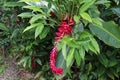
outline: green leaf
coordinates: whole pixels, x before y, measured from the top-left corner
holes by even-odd
[[[64,42],[64,45],[62,47],[62,53],[65,60],[66,60],[67,56],[67,46]]]
[[[45,26],[41,23],[40,22],[35,31],[35,38],[37,38],[40,33],[41,35],[42,30],[43,32],[44,27]]]
[[[20,0],[20,2],[39,2],[41,0]]]
[[[63,37],[62,41],[68,45],[70,47],[79,48],[79,44],[72,38],[68,37],[70,36],[67,36]]]
[[[75,55],[74,53],[76,61],[76,62],[79,67],[81,63],[81,59],[80,55],[76,49],[75,51]]]
[[[88,48],[93,52],[97,54],[97,52],[92,43],[91,42],[88,44]]]
[[[102,76],[106,71],[106,68],[103,66],[99,66],[98,70],[97,68],[98,77]]]
[[[40,65],[42,65],[41,60],[39,59],[34,60]]]
[[[74,17],[74,21],[77,23],[75,24],[79,23],[80,19],[80,16],[75,15]]]
[[[41,39],[45,38],[47,35],[50,29],[50,27],[44,27],[43,32],[42,30],[40,37],[39,35],[40,39]]]
[[[106,0],[100,0],[95,3],[96,4],[103,4],[110,3],[110,1]]]
[[[9,31],[7,27],[2,23],[0,23],[0,30]]]
[[[92,18],[93,24],[97,25],[98,26],[102,26],[102,23],[100,19],[98,18]]]
[[[113,80],[116,80],[114,79],[115,77],[113,73],[114,72],[109,71],[108,73],[107,71],[107,75]]]
[[[80,80],[88,80],[88,75],[84,73],[80,75]]]
[[[74,48],[70,49],[70,50],[67,57],[66,62],[67,64],[67,68],[71,68],[69,67],[71,66],[73,61],[75,48]]]
[[[118,64],[118,61],[113,59],[109,60],[109,62],[108,67],[112,67]]]
[[[91,43],[96,51],[96,52],[100,53],[100,51],[99,46],[97,42],[94,38],[89,38],[91,39]]]
[[[7,2],[3,5],[6,7],[11,7],[22,6],[27,5],[25,3],[21,2]]]
[[[101,40],[103,41],[107,44],[111,46],[113,46],[117,48],[120,48],[120,27],[113,22],[111,21],[109,22],[103,22],[103,27],[101,26],[92,26],[94,25],[89,26],[90,30]]]
[[[80,13],[81,17],[86,20],[90,22],[92,22],[92,20],[88,13],[84,12],[81,12],[83,13]]]
[[[119,18],[120,16],[120,8],[112,8],[112,10]]]
[[[39,8],[41,7],[35,6],[25,6],[22,8],[26,8],[32,10],[34,11],[32,12],[37,12],[35,11],[42,12],[43,13],[42,9]]]
[[[82,5],[80,9],[80,13],[83,12],[85,12],[87,10],[89,10],[87,9],[91,7],[90,6],[94,4],[96,0],[92,0],[92,1],[87,2]]]
[[[26,28],[24,29],[23,33],[33,28],[34,28],[40,24],[41,23],[35,23],[37,24],[32,24]]]
[[[108,60],[106,56],[102,54],[98,56],[99,61],[106,67],[108,67]]]
[[[34,78],[37,79],[35,78],[39,78],[42,73],[42,71],[38,72],[37,72]]]
[[[58,76],[56,75],[57,78],[60,79],[65,76],[65,75],[67,71],[66,70],[66,60],[64,58],[62,53],[60,53],[62,52],[58,53],[56,61],[56,67],[59,68],[63,68],[63,74]]]
[[[30,19],[29,23],[31,24],[40,19],[43,19],[43,15],[39,14],[38,14],[34,16]]]
[[[83,47],[81,46],[80,50],[79,48],[79,53],[82,59],[84,60],[85,56],[85,51]]]
[[[29,12],[25,12],[20,14],[17,16],[24,18],[29,18],[33,16],[33,13]]]

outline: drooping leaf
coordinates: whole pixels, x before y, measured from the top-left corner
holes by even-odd
[[[103,22],[103,27],[101,26],[95,26],[93,25],[89,26],[90,29],[95,35],[96,36],[101,40],[105,42],[107,44],[111,46],[113,46],[117,48],[120,48],[120,27],[113,22],[111,21],[109,22]]]

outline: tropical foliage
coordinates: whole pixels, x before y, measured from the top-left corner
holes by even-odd
[[[26,68],[36,73],[36,78],[41,76],[50,79],[68,79],[93,80],[115,80],[119,79],[120,75],[120,54],[119,50],[120,46],[120,4],[119,0],[19,0],[18,2],[14,1],[9,2],[1,1],[1,4],[4,4],[1,8],[1,10],[6,12],[1,14],[0,33],[0,45],[2,49],[5,49],[6,55],[10,55],[20,59],[19,63],[17,64],[22,65]],[[54,76],[50,73],[53,72]],[[52,76],[49,78],[46,76]]]

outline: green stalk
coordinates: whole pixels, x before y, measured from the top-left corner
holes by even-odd
[[[72,10],[71,13],[71,17],[73,15],[74,5],[75,4],[73,0]]]

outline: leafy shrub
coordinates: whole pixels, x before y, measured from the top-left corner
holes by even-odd
[[[120,73],[119,66],[119,62],[120,56],[119,58],[120,38],[120,30],[119,23],[120,25],[119,18],[120,14],[119,7],[120,5],[118,0],[75,0],[61,0],[63,1],[57,0],[46,0],[42,1],[36,0],[20,0],[20,2],[12,2],[4,3],[6,4],[4,6],[8,7],[12,7],[14,10],[19,9],[17,6],[23,6],[23,10],[20,9],[22,13],[18,15],[22,21],[19,25],[19,29],[14,23],[16,21],[13,21],[12,30],[11,28],[7,28],[7,34],[5,34],[6,32],[6,27],[1,26],[3,27],[0,28],[5,35],[6,36],[11,36],[6,39],[11,40],[7,43],[10,43],[14,49],[12,49],[12,50],[16,49],[17,52],[21,58],[19,64],[21,64],[25,67],[34,70],[34,67],[38,73],[35,77],[38,77],[42,75],[47,76],[43,73],[46,73],[51,76],[49,67],[49,53],[52,48],[51,55],[53,51],[54,53],[54,48],[57,47],[57,49],[54,54],[53,52],[53,58],[57,53],[57,59],[50,60],[51,61],[50,63],[55,60],[56,63],[50,65],[50,69],[51,68],[53,72],[57,73],[57,71],[53,70],[54,68],[63,70],[63,74],[61,70],[61,75],[55,75],[56,78],[59,79],[63,78],[68,79],[66,78],[85,80],[102,80],[113,79],[111,80],[119,79]],[[69,30],[65,28],[63,24],[61,23],[65,21],[65,25],[69,25]],[[74,24],[73,26],[69,23],[72,19]],[[53,65],[57,66],[57,68],[55,67],[51,67],[51,65]],[[65,35],[61,37],[61,36],[64,31]],[[59,40],[55,42],[54,38],[57,39]],[[72,32],[68,33],[65,33],[71,31],[72,28]],[[3,37],[1,38],[5,39],[7,37]],[[61,34],[59,34],[55,33],[57,32]],[[11,49],[7,49],[9,50],[11,51]],[[9,48],[8,44],[7,47]],[[1,25],[3,25],[2,22]],[[54,45],[55,47],[52,46]],[[40,72],[37,71],[39,70]],[[50,78],[53,79],[55,78]]]

